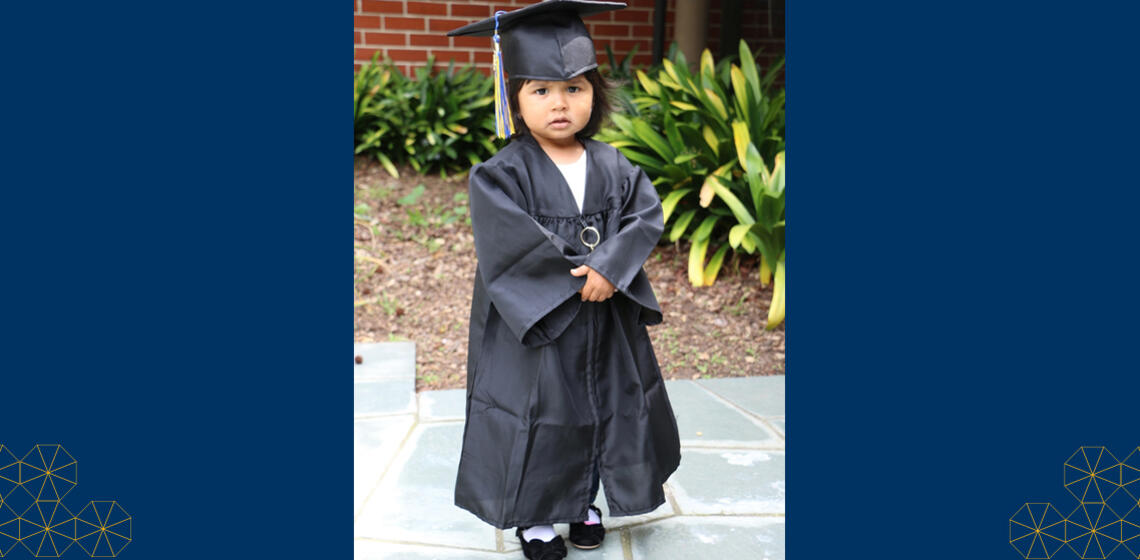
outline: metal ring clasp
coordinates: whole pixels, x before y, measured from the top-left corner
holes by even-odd
[[[600,241],[600,232],[592,226],[586,226],[581,231],[579,237],[581,242],[590,249],[591,253]],[[594,235],[594,238],[593,242],[586,241],[585,235],[588,231],[592,231]]]

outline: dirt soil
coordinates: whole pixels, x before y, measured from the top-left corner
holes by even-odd
[[[394,179],[373,159],[357,157],[354,162],[354,342],[414,341],[416,345],[416,391],[465,387],[469,314],[476,259],[468,213],[466,175],[447,177],[418,175],[410,168],[400,168],[400,179]],[[713,287],[692,288],[687,277],[688,243],[664,243],[655,249],[644,266],[663,310],[664,322],[648,329],[664,377],[671,380],[784,374],[785,361],[785,333],[783,324],[771,331],[764,330],[773,287],[761,287],[755,257],[727,259]]]

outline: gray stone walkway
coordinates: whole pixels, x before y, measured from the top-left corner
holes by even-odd
[[[668,502],[649,514],[610,519],[602,493],[597,501],[608,531],[603,546],[589,552],[569,547],[568,559],[623,560],[663,560],[719,557],[778,560],[784,558],[785,494],[785,437],[784,376],[665,382],[681,433],[682,457],[680,466],[665,485]],[[354,551],[356,560],[523,559],[514,531],[499,531],[453,504],[453,488],[463,432],[465,390],[414,392],[414,343],[354,344],[354,353],[363,357],[363,363],[354,367]],[[554,525],[564,539],[568,533],[568,524]]]

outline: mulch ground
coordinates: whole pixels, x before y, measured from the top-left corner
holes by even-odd
[[[376,161],[358,156],[354,162],[354,342],[411,340],[416,343],[416,391],[465,387],[468,323],[476,257],[468,214],[466,175],[450,177],[416,175],[411,168],[400,168],[400,179],[392,179]],[[714,286],[695,288],[687,280],[688,243],[658,245],[644,266],[665,316],[662,324],[648,328],[665,379],[691,379],[783,374],[785,365],[784,324],[771,331],[764,330],[773,288],[760,286],[757,258],[728,258]]]

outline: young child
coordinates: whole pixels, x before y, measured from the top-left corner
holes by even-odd
[[[600,547],[605,533],[598,508],[593,505],[602,480],[610,516],[650,513],[665,501],[662,485],[680,464],[679,439],[675,419],[645,326],[662,322],[662,313],[642,266],[664,231],[661,203],[647,175],[611,146],[591,139],[608,113],[607,85],[598,73],[594,46],[580,17],[625,7],[622,3],[548,0],[451,31],[448,35],[493,35],[496,48],[497,109],[503,136],[516,135],[496,156],[472,168],[468,182],[477,261],[469,335],[466,421],[454,503],[501,530],[514,526],[528,560],[557,560],[566,556],[566,546],[552,524],[570,522],[569,541],[580,549]],[[498,69],[509,75],[509,90]]]

